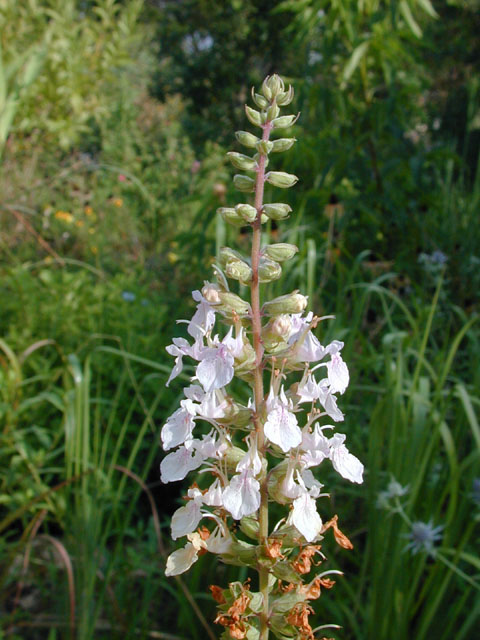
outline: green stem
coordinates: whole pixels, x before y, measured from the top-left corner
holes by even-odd
[[[256,365],[254,375],[254,389],[255,409],[254,422],[257,438],[257,449],[260,456],[265,457],[265,446],[264,423],[261,416],[264,402],[263,375],[263,348],[261,340],[261,322],[258,271],[260,256],[261,234],[261,222],[265,176],[266,156],[261,155],[259,160],[255,188],[255,200],[254,205],[257,211],[257,217],[253,225],[251,264],[252,268],[251,299],[253,344],[256,356]],[[269,573],[268,568],[259,566],[259,587],[263,597],[263,609],[260,615],[260,640],[268,640],[269,633],[268,622],[269,607],[268,596],[268,581]],[[267,477],[265,472],[261,482],[261,501],[259,511],[259,544],[265,544],[268,537],[268,494]],[[262,140],[267,141],[272,127],[271,122],[264,124]]]

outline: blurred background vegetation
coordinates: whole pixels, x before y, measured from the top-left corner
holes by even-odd
[[[172,364],[163,350],[179,330],[174,319],[192,317],[191,292],[210,276],[212,257],[224,243],[246,248],[248,236],[224,227],[214,209],[238,202],[224,158],[238,128],[246,128],[243,111],[251,86],[276,71],[294,83],[300,119],[294,132],[299,141],[285,159],[285,169],[300,176],[299,185],[287,195],[294,212],[289,221],[268,231],[271,238],[299,244],[299,256],[275,292],[298,287],[310,296],[311,309],[337,315],[320,340],[343,339],[353,381],[342,403],[351,450],[366,463],[366,484],[354,490],[322,468],[331,497],[324,519],[337,512],[356,550],[337,552],[331,540],[324,541],[329,564],[346,573],[317,603],[317,625],[332,621],[344,626],[335,638],[362,640],[475,640],[480,623],[480,425],[480,334],[478,321],[480,280],[480,73],[480,8],[478,0],[174,0],[0,0],[0,332],[0,637],[16,639],[216,638],[208,584],[238,579],[238,572],[202,558],[182,580],[165,580],[164,561],[171,548],[168,520],[187,486],[159,485],[159,430],[178,402],[180,385],[164,388]],[[408,490],[396,497],[392,478]]]

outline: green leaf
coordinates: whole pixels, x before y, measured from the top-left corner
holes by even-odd
[[[370,40],[366,40],[359,45],[354,49],[350,58],[345,66],[342,76],[342,84],[347,82],[351,77],[355,71],[363,57],[365,56],[369,48],[370,44]]]
[[[420,27],[414,18],[410,8],[406,0],[401,0],[399,7],[400,11],[406,22],[412,32],[416,37],[421,38],[422,36],[422,31]]]

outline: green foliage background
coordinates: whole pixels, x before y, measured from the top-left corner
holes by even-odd
[[[208,586],[247,577],[204,558],[180,581],[164,579],[164,558],[172,550],[168,521],[186,487],[159,485],[159,432],[166,417],[177,407],[179,386],[163,387],[172,365],[163,348],[183,329],[174,320],[192,316],[191,292],[210,276],[213,257],[224,243],[248,251],[248,235],[226,227],[215,216],[216,207],[237,202],[223,155],[232,145],[234,129],[247,127],[242,111],[251,87],[269,73],[281,73],[296,86],[295,108],[301,111],[295,147],[286,156],[284,169],[301,177],[298,186],[286,195],[294,211],[289,221],[268,229],[267,238],[298,244],[300,253],[272,294],[301,287],[315,312],[337,315],[320,340],[343,339],[353,382],[342,401],[351,448],[366,464],[366,484],[352,489],[322,469],[332,497],[324,519],[336,513],[356,548],[349,554],[324,541],[330,567],[341,568],[346,575],[317,601],[316,625],[333,622],[343,626],[334,638],[474,640],[480,620],[479,498],[480,402],[479,266],[480,13],[477,0],[284,0],[150,0],[0,0],[0,287],[2,303],[0,318],[0,637],[39,639],[165,638],[217,638]],[[405,552],[411,521],[443,526],[437,556]],[[378,497],[393,477],[410,488],[396,514],[378,508]]]

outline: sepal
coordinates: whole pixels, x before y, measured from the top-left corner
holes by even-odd
[[[278,262],[282,262],[293,258],[298,251],[298,247],[292,244],[284,243],[279,243],[275,244],[269,245],[263,249],[263,254],[273,260]]]
[[[272,146],[271,151],[274,152],[283,152],[288,150],[295,144],[296,140],[295,138],[280,138],[272,142]]]
[[[243,300],[241,297],[234,293],[229,291],[219,291],[220,304],[220,309],[229,312],[233,312],[241,316],[243,315],[247,315],[251,312],[251,308],[249,303]]]
[[[236,131],[235,135],[240,144],[249,148],[256,148],[256,145],[262,140],[256,136],[249,132],[243,131]]]
[[[258,214],[256,209],[254,206],[247,204],[237,204],[235,207],[235,211],[238,216],[246,223],[253,223],[256,219]]]
[[[263,123],[261,113],[254,109],[253,109],[247,105],[245,105],[245,109],[246,115],[249,121],[256,126],[262,127]]]
[[[240,174],[236,174],[233,179],[234,185],[239,191],[246,192],[251,192],[255,191],[255,180],[247,176]]]
[[[282,273],[282,269],[280,265],[275,261],[261,256],[258,271],[258,277],[260,283],[267,283],[271,282],[280,278]]]
[[[237,213],[236,209],[232,208],[225,207],[221,207],[217,209],[217,213],[222,217],[224,221],[237,227],[243,227],[246,223],[244,219]]]
[[[295,115],[290,115],[280,116],[273,120],[272,123],[274,129],[287,128],[291,127],[295,123],[299,116],[299,114]]]
[[[293,292],[276,298],[263,304],[263,310],[265,314],[271,316],[290,313],[294,314],[303,312],[308,304],[308,299],[296,290]]]
[[[266,174],[266,181],[275,186],[281,188],[289,188],[295,185],[299,178],[293,174],[291,174],[284,172],[271,171]]]
[[[248,156],[234,151],[229,151],[226,155],[235,168],[245,171],[255,171],[257,168],[257,162],[252,158]]]
[[[275,220],[279,220],[288,218],[290,213],[292,209],[288,204],[282,203],[272,203],[263,205],[262,212],[271,219]]]

